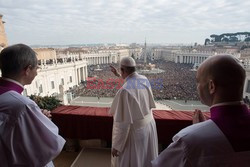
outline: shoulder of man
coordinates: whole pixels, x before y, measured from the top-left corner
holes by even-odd
[[[11,103],[13,103],[13,107],[19,107],[21,109],[23,107],[30,106],[34,107],[38,107],[36,103],[28,97],[25,96],[18,93],[14,91],[10,91],[9,94],[11,97],[12,95]]]
[[[137,73],[134,75],[136,78],[146,79],[148,78],[144,75],[142,75]]]
[[[214,122],[212,120],[208,120],[206,121],[191,125],[185,128],[180,131],[173,137],[173,141],[183,140],[184,141],[188,144],[193,143],[202,143],[208,140],[209,140],[210,137],[213,136],[213,131],[216,126]]]
[[[27,112],[27,109],[33,112],[32,110],[37,111],[39,110],[39,108],[36,103],[29,98],[18,93],[14,91],[9,91],[1,98],[5,98],[3,99],[1,99],[1,106],[3,105],[8,107],[7,111],[4,106],[4,109],[2,106],[1,111],[4,113],[9,116],[8,119],[10,124],[14,125],[17,119],[18,119]]]

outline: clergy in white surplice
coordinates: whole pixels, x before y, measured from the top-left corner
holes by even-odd
[[[124,85],[120,88],[116,95],[114,99],[111,107],[110,112],[113,116],[112,147],[112,157],[111,159],[112,167],[151,167],[151,161],[158,156],[158,141],[155,121],[152,112],[152,108],[155,108],[155,104],[150,84],[147,78],[135,72],[135,61],[130,57],[126,57],[121,60],[120,68],[122,77],[125,81]],[[112,67],[113,72],[118,75],[116,70]]]
[[[0,79],[0,166],[3,167],[22,166],[29,167],[54,167],[52,161],[61,151],[64,145],[65,141],[58,133],[58,128],[50,119],[45,116],[35,102],[26,97],[21,94],[24,89],[24,85],[30,84],[37,74],[37,62],[36,53],[28,46],[21,44],[17,44],[3,49],[0,55],[0,67],[2,72],[2,76]]]
[[[239,61],[233,57],[228,55],[218,55],[209,58],[200,65],[197,72],[197,89],[202,103],[210,106],[211,119],[200,123],[195,124],[183,129],[173,137],[173,141],[152,163],[153,167],[250,167],[250,113],[247,106],[242,101],[245,78],[245,71]],[[201,116],[196,117],[196,113],[203,114],[200,112],[195,112],[195,117],[203,119]]]

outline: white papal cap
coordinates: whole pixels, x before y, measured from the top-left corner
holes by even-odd
[[[121,59],[121,63],[119,63],[123,66],[130,67],[135,67],[136,65],[136,64],[135,60],[131,57],[124,57]]]

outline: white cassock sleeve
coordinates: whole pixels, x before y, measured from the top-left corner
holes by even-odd
[[[152,161],[152,167],[191,167],[191,163],[188,160],[187,154],[188,156],[187,149],[185,143],[180,140],[175,140],[176,135],[174,138],[174,142],[173,142],[162,152],[160,154],[156,159]]]
[[[2,137],[6,143],[4,144],[9,155],[8,157],[12,157],[12,159],[8,159],[9,163],[13,166],[17,165],[18,166],[32,166],[34,167],[39,166],[44,166],[54,159],[61,151],[64,145],[65,141],[58,133],[58,129],[54,123],[45,116],[44,116],[39,108],[36,104],[30,104],[22,108],[21,115],[16,121],[5,126],[10,130],[5,132],[8,132]]]
[[[126,90],[123,90],[119,91],[115,98],[114,102],[112,103],[111,110],[114,114],[114,118],[112,136],[112,147],[120,152],[122,152],[124,148],[126,141],[128,137],[129,132],[131,123],[132,123],[132,120],[130,112],[129,99],[129,97],[131,101],[131,98],[129,94]]]
[[[155,102],[153,96],[152,91],[153,90],[149,89],[149,103],[150,109],[155,108],[156,108]]]

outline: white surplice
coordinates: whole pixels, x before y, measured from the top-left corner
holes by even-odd
[[[113,101],[110,111],[114,118],[112,136],[112,147],[120,152],[118,157],[112,157],[112,167],[151,167],[151,161],[157,157],[158,153],[158,141],[155,121],[151,109],[156,107],[154,101],[151,88],[149,82],[145,76],[139,75],[135,72],[128,77],[127,76],[126,81],[122,88],[118,91]]]
[[[166,148],[153,162],[152,160],[153,167],[250,167],[250,151],[240,152],[235,152],[228,140],[223,133],[212,120],[207,120],[207,121],[192,125],[182,130],[173,137],[173,143],[170,144],[168,148]]]
[[[65,141],[58,133],[58,129],[56,125],[43,114],[37,104],[28,98],[14,91],[9,91],[0,95],[0,166],[3,167],[20,166],[31,167],[54,166],[52,161],[61,151],[64,145]]]

